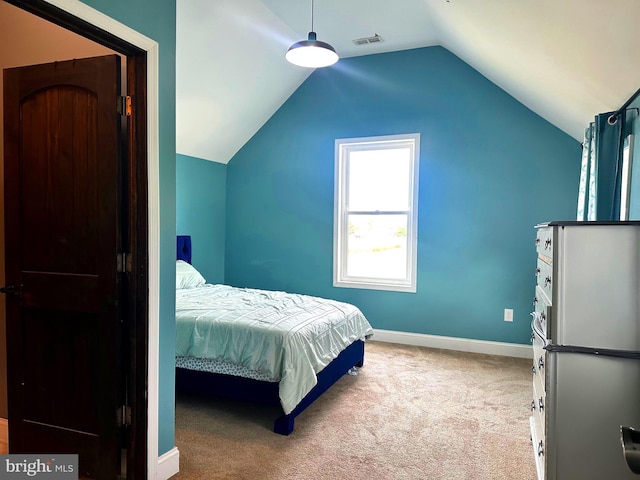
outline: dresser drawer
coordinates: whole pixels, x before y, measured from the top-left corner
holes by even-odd
[[[535,295],[533,300],[534,308],[534,313],[540,316],[542,331],[544,333],[543,337],[547,339],[551,338],[552,326],[553,319],[552,318],[552,311],[550,299],[541,287],[537,286],[535,291]]]
[[[553,271],[553,267],[546,262],[542,258],[538,258],[536,271],[537,283],[538,287],[544,292],[547,298],[547,302],[545,303],[551,304],[552,302],[553,282],[554,284]]]
[[[553,259],[553,235],[554,231],[552,227],[542,227],[537,229],[536,244],[536,249],[538,254],[548,258],[551,260]]]
[[[539,480],[545,480],[545,475],[546,463],[545,459],[546,447],[546,441],[545,434],[543,430],[543,421],[542,423],[540,417],[537,413],[533,412],[530,418],[531,437],[535,462],[536,466],[537,478]]]
[[[546,394],[539,382],[539,375],[534,377],[533,388],[533,397],[531,407],[533,411],[532,415],[533,415],[538,426],[538,429],[542,434],[543,439],[546,430],[545,426],[546,400]]]
[[[535,372],[534,377],[534,381],[537,380],[540,385],[540,390],[542,391],[546,390],[546,352],[543,348],[544,342],[539,336],[534,334],[533,347],[534,356],[533,361],[533,367]]]

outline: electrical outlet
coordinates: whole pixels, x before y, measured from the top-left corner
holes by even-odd
[[[507,322],[513,322],[513,309],[504,309],[504,321]]]

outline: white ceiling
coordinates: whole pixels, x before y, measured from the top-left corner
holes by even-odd
[[[582,140],[584,128],[596,113],[617,110],[640,86],[640,0],[395,0],[314,0],[314,27],[319,39],[332,44],[342,58],[435,45],[442,45],[539,115],[576,139]],[[177,153],[227,163],[312,72],[287,63],[283,56],[292,43],[306,38],[311,26],[311,0],[177,0]],[[353,39],[372,36],[378,33],[384,42],[362,46],[354,46]]]

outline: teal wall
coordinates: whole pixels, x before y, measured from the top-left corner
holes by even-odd
[[[226,169],[227,165],[179,154],[176,161],[176,199],[177,233],[181,235],[192,235],[193,254],[192,263],[203,275],[208,283],[224,283],[224,244]]]
[[[227,165],[226,255],[225,282],[232,285],[292,291],[348,301],[360,307],[375,328],[486,340],[528,344],[535,279],[534,224],[544,221],[575,218],[581,149],[579,142],[552,126],[441,46],[399,52],[343,59],[336,66],[315,71]],[[334,139],[415,132],[421,133],[417,294],[332,287]],[[503,308],[514,308],[514,323],[503,322]]]
[[[159,167],[160,215],[160,307],[159,330],[160,339],[159,386],[159,431],[158,446],[160,456],[174,447],[175,403],[174,397],[175,307],[175,237],[176,233],[175,196],[176,161],[175,134],[175,57],[176,35],[176,7],[175,0],[167,0],[159,2],[155,0],[82,0],[88,5],[157,42],[159,47],[159,135],[160,163]]]

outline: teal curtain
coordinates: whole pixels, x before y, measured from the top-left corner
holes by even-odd
[[[596,116],[593,122],[585,129],[579,187],[577,213],[577,220],[584,221],[609,220],[615,220],[619,219],[620,199],[620,174],[621,152],[620,144],[621,126],[624,120],[620,117],[613,126],[607,122],[612,113],[603,113]]]

